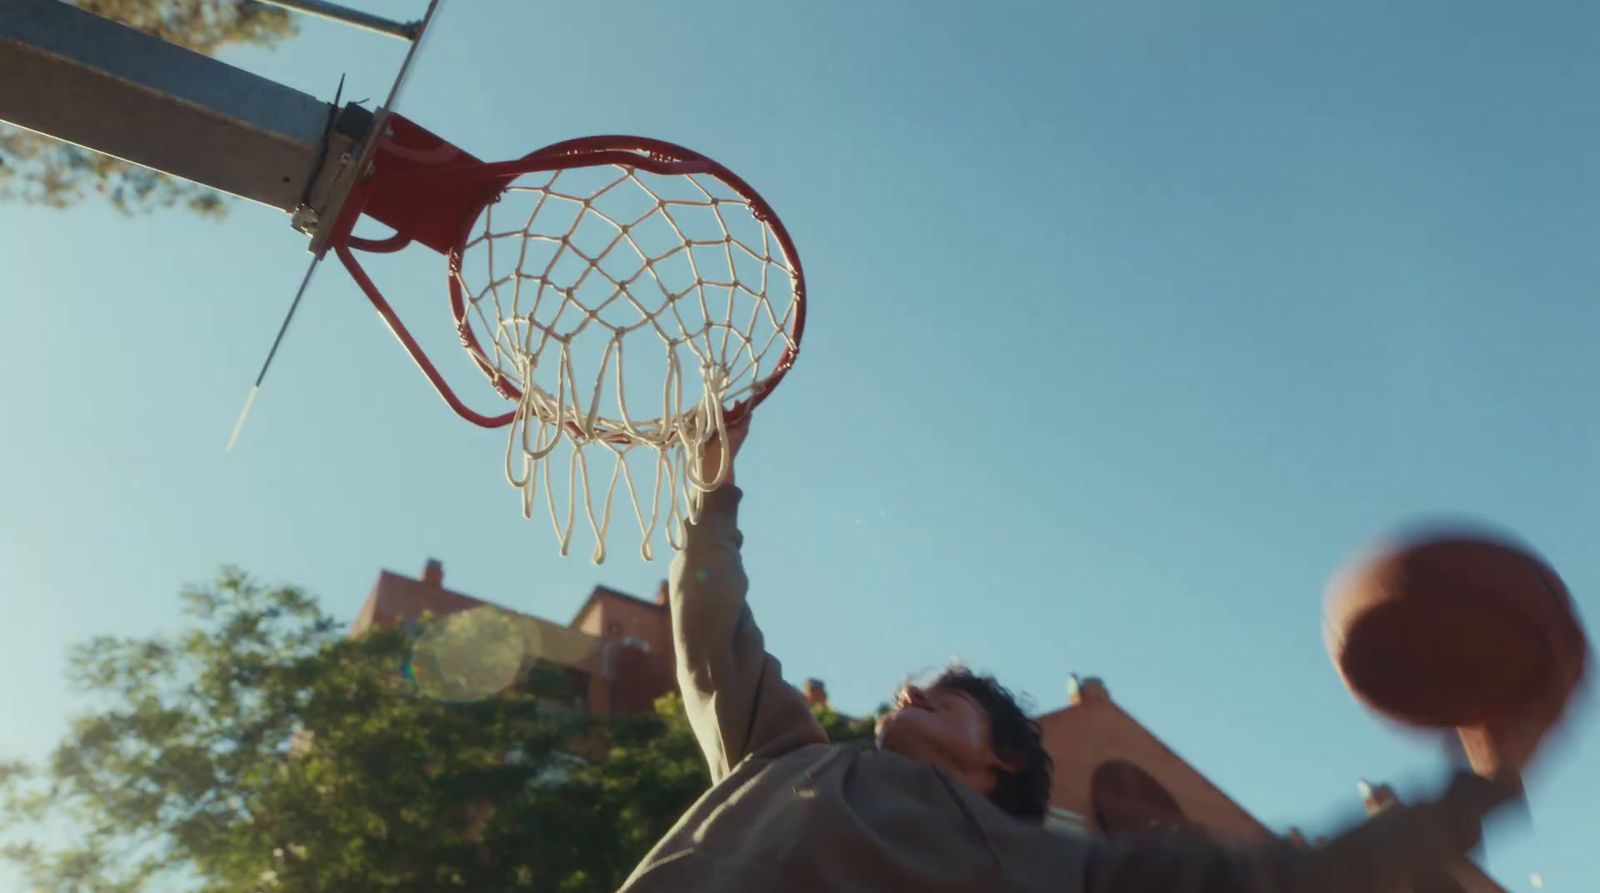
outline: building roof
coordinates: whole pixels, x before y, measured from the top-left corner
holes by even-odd
[[[1093,772],[1109,760],[1130,760],[1168,790],[1186,816],[1227,839],[1246,844],[1273,838],[1273,832],[1161,739],[1111,699],[1102,682],[1093,678],[1084,680],[1083,696],[1067,707],[1036,716],[1048,748],[1056,760],[1056,776],[1052,800],[1057,806],[1088,815],[1094,811],[1089,801]]]
[[[437,618],[478,607],[491,606],[508,611],[512,610],[443,587],[441,582],[432,582],[425,577],[419,581],[384,569],[380,574],[352,626],[352,632],[359,632],[373,627],[390,628],[411,619],[430,613]]]
[[[656,600],[651,601],[601,585],[596,585],[584,602],[575,613],[570,625],[574,627],[579,626],[586,615],[597,602],[604,600],[618,600],[655,610],[664,612],[668,610],[665,598],[665,582],[663,582]]]
[[[439,562],[430,559],[419,580],[386,570],[381,572],[351,629],[353,635],[372,628],[387,629],[430,615],[436,619],[486,607],[513,619],[531,655],[549,661],[595,672],[605,672],[600,663],[603,657],[601,639],[576,630],[575,625],[563,625],[448,589],[443,586],[443,569]],[[627,597],[608,589],[606,593]]]
[[[389,628],[426,614],[442,617],[470,609],[487,606],[517,614],[522,612],[443,587],[443,567],[437,560],[429,560],[420,579],[413,578],[388,570],[382,570],[351,628],[352,633],[374,627]],[[667,611],[664,581],[661,592],[654,602],[602,585],[596,585],[574,615],[568,627],[577,628],[594,605],[603,600],[622,601],[656,611]]]

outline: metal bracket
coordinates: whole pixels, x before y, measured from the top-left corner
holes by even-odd
[[[356,149],[341,144],[337,160],[331,169],[323,165],[329,176],[319,175],[311,193],[310,207],[304,215],[297,210],[292,224],[301,231],[311,233],[309,248],[314,258],[313,265],[325,254],[341,209],[356,181],[370,173],[370,164],[379,143],[388,130],[388,118],[396,104],[421,47],[423,38],[438,11],[441,0],[430,0],[424,18],[417,23],[411,44],[382,106],[360,125],[362,137],[355,139]],[[293,0],[282,5],[309,2],[326,7],[333,7],[318,0]],[[331,139],[328,152],[334,151]],[[353,114],[348,106],[344,113]]]
[[[293,228],[312,237],[308,250],[320,257],[325,251],[338,213],[359,177],[364,149],[370,139],[376,137],[373,129],[377,114],[351,102],[338,113],[329,130],[318,171],[310,185],[303,203],[292,213],[291,224]]]

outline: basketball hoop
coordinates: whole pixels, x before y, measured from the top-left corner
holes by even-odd
[[[507,427],[506,478],[521,494],[524,517],[531,517],[541,490],[564,555],[572,540],[579,502],[595,537],[594,561],[602,561],[617,490],[625,490],[640,527],[642,557],[653,558],[652,540],[661,526],[675,549],[698,503],[695,494],[718,486],[727,466],[704,480],[699,466],[704,445],[758,406],[784,377],[797,355],[804,325],[805,283],[793,242],[771,207],[737,175],[702,155],[669,143],[637,137],[601,136],[558,143],[511,162],[484,163],[400,116],[390,115],[362,180],[353,187],[331,231],[330,245],[437,392],[460,417],[485,428]],[[446,256],[450,306],[461,344],[511,410],[486,413],[468,407],[439,371],[360,264],[356,252],[397,252],[415,241]],[[394,230],[379,240],[353,235],[354,223],[364,214]],[[610,467],[590,474],[596,458]]]
[[[669,143],[633,137],[592,137],[553,145],[512,162],[485,163],[391,111],[441,3],[431,0],[421,20],[400,23],[323,0],[271,0],[279,5],[410,42],[385,104],[373,112],[318,99],[67,4],[41,0],[0,0],[0,78],[40,88],[0,92],[0,119],[278,208],[310,239],[310,263],[253,384],[227,446],[232,450],[320,259],[331,246],[442,398],[458,415],[480,426],[508,428],[504,467],[529,516],[541,490],[565,554],[576,526],[579,490],[601,561],[618,489],[626,490],[640,528],[645,559],[662,524],[675,547],[701,493],[725,479],[727,464],[702,478],[703,446],[766,399],[795,361],[804,325],[804,280],[793,244],[771,207],[740,178],[708,158]],[[449,301],[460,342],[509,407],[485,413],[468,407],[415,339],[357,259],[357,252],[394,253],[415,242],[445,255]],[[353,234],[361,217],[370,217],[394,231],[380,240]]]

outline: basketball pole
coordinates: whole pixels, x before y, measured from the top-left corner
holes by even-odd
[[[312,236],[311,251],[319,256],[325,248],[326,231],[375,142],[368,139],[391,108],[439,3],[432,0],[423,19],[402,24],[321,0],[269,0],[275,5],[405,40],[411,45],[386,102],[374,112],[352,103],[339,109],[310,95],[57,0],[0,0],[0,120],[27,129],[290,213],[294,228]]]
[[[307,94],[56,0],[0,0],[0,120],[294,214],[313,193],[317,175],[334,173],[324,160],[356,150],[366,136],[372,112],[353,106],[341,111]]]
[[[395,22],[321,0],[266,0],[274,5],[405,40],[411,44],[384,105],[373,111],[352,103],[339,107],[297,90],[57,0],[0,0],[0,121],[288,212],[294,228],[310,236],[312,259],[227,445],[232,450],[276,351],[326,249],[330,229],[374,146],[440,2],[430,0],[424,19],[411,23]]]
[[[341,23],[372,32],[415,42],[425,27],[426,19],[407,23],[398,22],[322,0],[257,0],[264,3]]]

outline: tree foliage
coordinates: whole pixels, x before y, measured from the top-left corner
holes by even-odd
[[[660,699],[653,714],[598,721],[559,706],[561,674],[529,673],[497,697],[455,702],[427,696],[414,671],[413,635],[385,631],[351,639],[303,591],[269,586],[230,570],[213,583],[183,594],[193,627],[173,637],[96,639],[74,651],[69,675],[89,705],[43,766],[0,765],[4,838],[32,893],[380,893],[613,890],[709,783],[705,766],[676,694]],[[869,736],[872,724],[823,710],[818,716],[839,741]]]
[[[121,211],[131,213],[178,206],[209,216],[218,216],[226,209],[222,196],[208,188],[14,126],[0,123],[0,198],[60,208],[71,207],[91,194],[102,195]],[[296,33],[293,19],[283,10],[247,0],[75,0],[79,8],[126,24],[209,56],[231,44],[271,45]]]
[[[38,773],[11,777],[13,828],[50,826],[71,830],[65,847],[20,843],[11,848],[38,893],[167,891],[325,893],[386,891],[603,889],[615,860],[627,857],[613,842],[603,795],[605,773],[570,773],[568,751],[589,732],[579,717],[546,709],[534,685],[515,688],[496,698],[457,703],[419,696],[401,670],[408,658],[408,637],[395,631],[347,639],[307,596],[295,589],[266,587],[236,572],[184,595],[196,628],[176,637],[147,639],[102,638],[79,648],[71,659],[72,680],[94,703]]]

